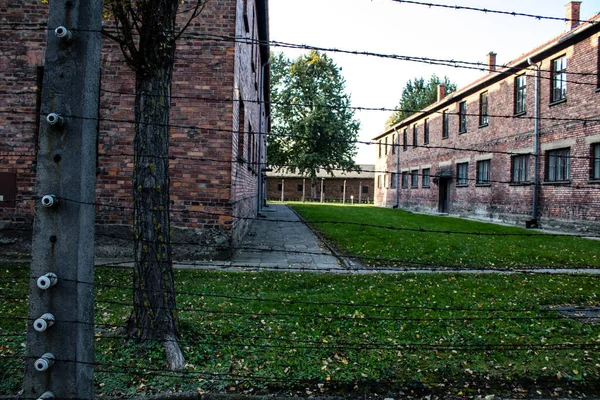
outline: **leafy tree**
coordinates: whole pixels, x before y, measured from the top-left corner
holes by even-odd
[[[433,74],[427,83],[423,77],[408,81],[403,90],[397,111],[394,112],[386,122],[387,127],[393,125],[416,113],[437,101],[437,91],[438,85],[443,84],[447,95],[457,90],[456,84],[451,82],[447,76],[442,79]]]
[[[341,75],[341,69],[326,55],[317,51],[311,51],[292,61],[280,54],[272,55],[271,61],[272,132],[268,138],[268,162],[280,171],[297,172],[311,180],[312,198],[316,198],[316,178],[318,169],[322,169],[333,175],[335,170],[349,171],[358,168],[353,160],[356,153],[356,141],[360,123],[354,119],[354,112],[350,107],[350,96],[345,93],[345,81]]]
[[[120,45],[125,58],[135,75],[135,120],[133,185],[134,223],[134,309],[129,322],[130,333],[141,340],[154,339],[163,341],[169,366],[173,370],[180,370],[186,364],[179,346],[170,236],[168,157],[169,123],[171,84],[177,40],[193,19],[198,17],[203,7],[201,0],[192,0],[189,20],[178,31],[176,24],[179,5],[186,2],[181,0],[105,0],[106,12],[114,19],[116,28],[102,32]]]

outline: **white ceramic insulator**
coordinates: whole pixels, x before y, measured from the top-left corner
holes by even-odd
[[[37,400],[50,400],[55,398],[54,393],[50,391],[47,391],[43,393]]]
[[[55,195],[46,195],[42,197],[41,202],[43,206],[49,208],[55,206],[58,202]]]
[[[43,289],[41,290],[46,290],[55,285],[56,284],[58,279],[56,274],[50,272],[38,278],[37,283],[38,288]]]
[[[57,38],[63,41],[68,41],[72,40],[72,32],[65,27],[64,26],[60,26],[55,29],[55,34]]]
[[[54,315],[50,313],[45,313],[39,318],[34,321],[33,325],[34,329],[38,332],[43,332],[45,331],[53,325],[55,321]]]
[[[37,371],[42,372],[46,371],[53,366],[55,358],[53,354],[51,353],[46,353],[41,357],[35,361],[34,366]]]
[[[56,113],[51,113],[46,116],[46,120],[49,125],[54,126],[58,126],[63,125],[64,121],[63,117]]]

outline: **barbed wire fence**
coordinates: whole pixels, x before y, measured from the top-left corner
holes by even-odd
[[[587,330],[552,308],[541,308],[535,304],[483,308],[477,301],[467,302],[468,306],[438,306],[391,304],[342,298],[332,301],[293,299],[289,294],[276,296],[215,293],[208,291],[188,291],[181,287],[175,293],[178,297],[178,311],[189,325],[200,320],[203,330],[194,330],[192,335],[183,334],[182,343],[203,345],[207,359],[210,352],[224,354],[227,348],[240,350],[239,360],[267,353],[273,358],[292,357],[316,366],[311,373],[290,376],[287,370],[273,371],[266,368],[246,369],[234,360],[223,360],[230,363],[213,370],[189,364],[184,372],[167,372],[162,366],[142,365],[126,359],[89,361],[55,358],[53,362],[91,366],[102,376],[135,377],[141,381],[156,378],[171,379],[167,385],[189,385],[193,382],[208,389],[251,392],[254,385],[284,392],[322,393],[380,387],[419,393],[428,390],[464,389],[466,385],[480,384],[483,389],[506,384],[508,388],[554,386],[557,380],[548,376],[527,380],[515,372],[516,378],[504,378],[495,383],[487,375],[468,369],[463,370],[464,382],[454,381],[443,374],[443,361],[439,361],[423,380],[407,381],[406,376],[396,371],[399,379],[393,379],[393,374],[370,376],[368,371],[354,370],[354,378],[338,372],[329,365],[348,365],[351,354],[370,353],[384,359],[404,359],[424,353],[439,360],[476,354],[492,359],[523,352],[542,362],[548,355],[563,354],[586,361],[590,365],[598,362],[598,339],[592,335],[579,339],[555,341],[550,337],[553,330],[569,331],[574,339]],[[40,274],[33,274],[28,264],[8,263],[0,268],[7,274],[0,276],[0,298],[5,305],[0,316],[0,321],[11,321],[9,326],[0,330],[0,336],[10,344],[2,347],[3,373],[18,375],[24,363],[32,363],[39,359],[25,354],[20,345],[25,339],[25,327],[39,320],[25,316],[27,299],[22,288],[37,282]],[[110,279],[96,281],[62,278],[61,282],[90,287],[96,291],[96,319],[92,323],[72,319],[54,319],[52,324],[70,326],[83,325],[94,328],[96,346],[110,348],[114,346],[135,347],[123,331],[124,322],[114,320],[109,310],[116,308],[130,310],[132,286],[124,283],[104,283]],[[466,325],[472,327],[473,337],[456,337],[452,339],[399,341],[370,339],[363,333],[383,327],[389,333],[403,331],[420,332],[429,327],[442,325],[448,331]],[[377,228],[387,232],[404,231],[420,234],[558,238],[562,235],[511,234],[404,228],[392,226],[329,220],[320,220],[313,223]],[[437,272],[470,270],[514,272],[509,266],[485,267],[418,262],[409,258],[402,259],[377,257],[378,262],[401,265],[400,270],[423,269]],[[509,321],[512,326],[525,332],[536,324],[535,334],[512,334],[511,340],[491,341],[476,335],[501,321]],[[600,387],[597,368],[586,365],[588,376],[583,371],[561,378],[561,384],[575,390]],[[105,210],[131,211],[131,207],[127,202],[115,204],[56,196],[58,202]],[[300,338],[291,333],[301,325],[337,323],[339,328],[357,333],[356,338],[326,329]],[[488,66],[451,60],[417,59],[402,56],[378,55],[404,60],[487,70]],[[597,291],[597,275],[564,273],[551,276],[590,286]],[[272,328],[261,333],[237,331],[231,326],[210,328],[211,324],[225,326],[225,321],[247,322]],[[116,271],[127,280],[129,264],[121,262],[96,266],[98,274],[107,275]],[[160,155],[175,161],[183,159],[198,163],[216,162],[230,165],[240,161],[197,157]],[[132,124],[130,120],[63,115],[75,120]],[[272,46],[290,47],[343,52],[373,56],[365,52],[340,50],[272,42]],[[418,145],[425,148],[490,153],[487,149]],[[598,118],[550,118],[556,122],[598,123]],[[169,124],[170,130],[193,129],[218,131],[214,128],[182,124]],[[320,255],[325,253],[269,249],[253,249],[253,251]],[[2,157],[35,157],[34,153],[22,153],[2,150]],[[29,195],[14,201],[39,205],[43,198]],[[209,40],[233,41],[253,45],[258,43],[245,39],[220,37]],[[224,215],[217,211],[193,211],[197,215],[215,218]],[[100,157],[134,157],[128,153],[99,153]],[[534,271],[519,270],[518,274],[526,278],[540,276]],[[223,102],[239,101],[234,99],[191,97],[196,99]],[[314,272],[307,268],[285,268],[291,273]],[[596,320],[599,316],[575,315],[574,320]],[[583,77],[597,77],[596,71],[572,74]],[[34,95],[34,92],[18,91],[2,95]],[[490,118],[533,118],[490,114]],[[255,221],[256,217],[233,215],[235,219]],[[376,266],[369,269],[373,273],[388,271]],[[540,340],[539,333],[549,331],[547,340]],[[391,111],[383,108],[356,107],[376,111]],[[569,81],[573,84],[590,85],[595,82]],[[3,109],[0,113],[21,113],[13,109]],[[250,308],[249,304],[261,304],[260,311]],[[130,96],[134,93],[113,91],[117,95]],[[106,235],[111,238],[130,240],[134,238]],[[194,245],[190,242],[174,242],[173,245]],[[275,267],[264,267],[266,271],[280,271]],[[399,365],[408,366],[413,360],[405,360]],[[511,376],[511,365],[502,369]],[[579,267],[582,272],[598,266]],[[248,265],[238,268],[252,270],[256,267]],[[414,376],[423,376],[422,371],[414,370]],[[279,133],[259,132],[267,137]],[[491,12],[484,9],[469,9],[473,11]],[[228,189],[231,185],[214,182]],[[378,142],[354,141],[374,145]],[[539,19],[544,16],[523,15]],[[267,220],[272,223],[291,221]],[[391,173],[396,171],[375,171],[379,173]],[[217,130],[225,134],[235,131]],[[512,152],[497,152],[508,156]],[[590,160],[587,156],[573,157]],[[522,14],[506,12],[509,16]],[[20,229],[32,233],[34,229]],[[429,380],[433,374],[438,380]],[[492,181],[505,184],[509,181]]]

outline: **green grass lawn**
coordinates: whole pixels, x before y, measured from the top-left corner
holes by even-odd
[[[350,394],[362,397],[363,392],[434,391],[445,393],[471,395],[528,390],[537,385],[544,393],[552,393],[556,386],[568,391],[593,393],[600,385],[600,326],[565,318],[549,308],[560,304],[599,305],[600,279],[587,276],[508,275],[494,274],[416,274],[347,276],[303,273],[236,273],[182,270],[176,272],[183,349],[188,363],[186,373],[173,376],[166,372],[164,355],[160,346],[151,343],[137,344],[115,332],[115,327],[123,325],[131,311],[130,303],[131,291],[118,287],[131,285],[130,270],[98,268],[96,272],[96,360],[100,365],[96,368],[95,389],[99,395],[129,395],[169,390],[299,394]],[[23,360],[16,358],[24,355],[25,316],[29,271],[5,264],[0,271],[0,395],[15,394],[21,386]]]
[[[480,268],[541,267],[561,268],[566,267],[600,267],[600,241],[564,236],[542,235],[534,231],[456,218],[416,214],[400,210],[366,206],[353,206],[292,203],[292,207],[319,230],[343,253],[357,257],[369,265],[432,267],[442,266],[463,268],[468,267]],[[472,234],[444,233],[446,232],[476,233]],[[438,233],[414,231],[420,229]],[[537,235],[533,236],[513,236],[509,235]],[[360,224],[375,225],[380,227],[366,226]]]

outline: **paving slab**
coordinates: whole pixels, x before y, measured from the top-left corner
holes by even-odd
[[[265,268],[275,268],[296,270],[300,269],[317,271],[321,270],[342,269],[340,263],[336,257],[321,241],[312,231],[286,204],[272,204],[263,209],[262,217],[253,221],[248,233],[232,258],[232,265],[259,265]]]

